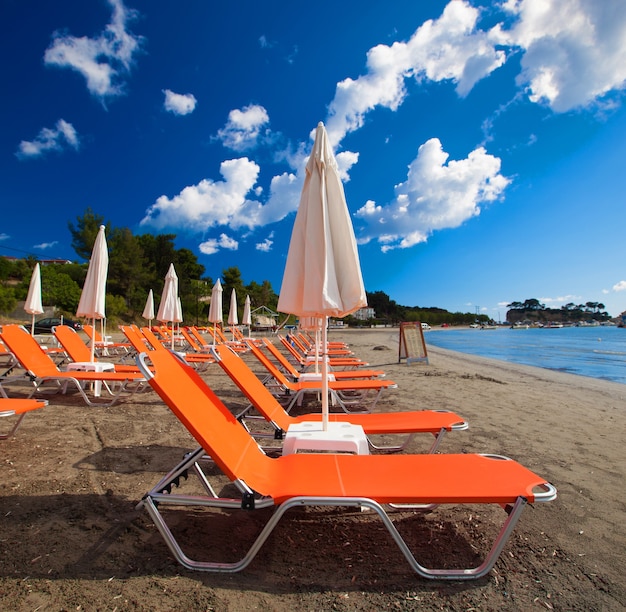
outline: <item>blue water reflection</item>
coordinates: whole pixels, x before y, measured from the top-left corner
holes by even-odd
[[[610,326],[602,327],[569,327],[550,329],[520,329],[500,328],[493,330],[470,329],[458,330],[434,330],[425,334],[427,344],[471,354],[607,380],[626,384],[626,329]]]

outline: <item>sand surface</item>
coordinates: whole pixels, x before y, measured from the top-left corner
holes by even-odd
[[[447,434],[439,452],[488,452],[510,456],[547,479],[559,489],[557,501],[528,506],[493,571],[486,577],[473,582],[453,583],[417,578],[377,520],[365,513],[311,509],[288,513],[251,565],[240,574],[220,575],[187,571],[176,563],[145,511],[134,508],[145,492],[194,445],[192,438],[152,391],[110,408],[88,408],[76,395],[50,397],[50,406],[28,416],[15,437],[0,443],[0,609],[5,610],[379,610],[622,610],[626,608],[626,453],[625,449],[626,385],[460,354],[429,346],[429,365],[398,363],[398,329],[331,331],[331,340],[347,340],[357,355],[398,383],[398,388],[384,394],[377,411],[444,408],[456,411],[470,422],[469,431]],[[433,563],[470,559],[484,552],[503,516],[501,508],[442,508],[428,514],[402,511],[398,518],[400,531]],[[194,554],[240,555],[268,514],[213,518],[210,532],[205,516],[188,510],[173,518],[181,537]],[[233,411],[246,405],[240,393],[215,366],[202,375]],[[423,452],[430,441],[426,435],[404,452]],[[24,394],[26,387],[8,386],[11,395]]]

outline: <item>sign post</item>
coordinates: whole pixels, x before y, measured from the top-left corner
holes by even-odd
[[[416,363],[423,363],[428,364],[428,359],[426,346],[423,333],[422,327],[420,322],[402,322],[400,326],[399,351],[399,363],[405,358],[407,364]]]

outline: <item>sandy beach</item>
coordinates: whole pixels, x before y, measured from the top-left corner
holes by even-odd
[[[348,341],[354,352],[399,385],[383,395],[375,410],[385,411],[442,408],[453,410],[469,421],[470,430],[447,434],[439,452],[494,453],[510,456],[557,486],[558,498],[553,502],[528,506],[494,569],[486,578],[462,583],[423,580],[413,573],[377,519],[364,513],[308,509],[287,514],[251,565],[239,574],[219,575],[187,571],[176,563],[145,511],[135,511],[135,505],[155,482],[195,445],[189,434],[152,391],[110,408],[88,408],[76,395],[49,397],[51,405],[28,416],[15,437],[0,443],[3,470],[0,497],[0,609],[13,611],[100,610],[419,610],[557,610],[614,611],[626,609],[626,506],[624,492],[626,477],[626,385],[470,356],[429,346],[429,365],[398,363],[398,328],[332,331],[329,339]],[[501,509],[477,507],[469,513],[459,508],[442,508],[428,514],[404,512],[398,526],[436,562],[483,552],[501,519]],[[223,529],[207,533],[197,512],[190,512],[178,519],[178,529],[199,554],[218,543],[237,555],[266,515],[224,524]],[[246,405],[240,393],[216,366],[202,375],[233,411]],[[423,452],[431,440],[426,436],[404,452]],[[6,390],[24,395],[24,386]]]

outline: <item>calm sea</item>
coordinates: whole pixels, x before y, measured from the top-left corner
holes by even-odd
[[[626,328],[602,327],[569,327],[550,329],[520,329],[500,328],[493,330],[474,329],[430,331],[425,333],[426,343],[436,346],[466,353],[517,363],[534,366],[626,384]]]

